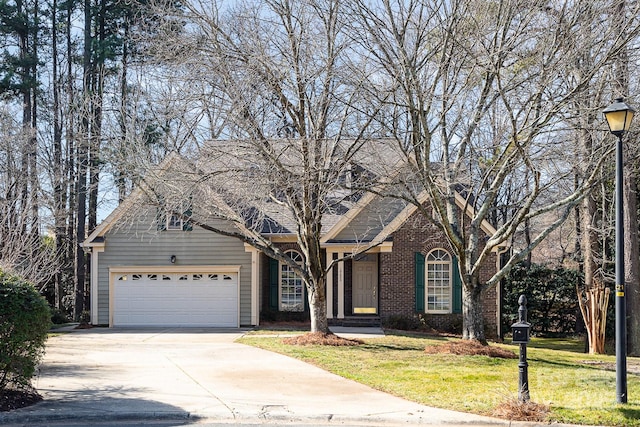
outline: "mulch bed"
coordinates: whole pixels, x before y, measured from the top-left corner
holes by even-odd
[[[29,406],[42,400],[42,396],[33,388],[8,388],[0,391],[0,412],[4,412]]]
[[[318,332],[312,333],[311,332],[298,336],[289,337],[282,340],[284,343],[290,345],[319,345],[342,346],[354,346],[363,344],[363,341],[355,339],[342,338],[334,334]]]
[[[523,402],[515,399],[511,399],[502,403],[496,407],[490,415],[495,417],[517,421],[546,422],[550,409],[548,405],[539,404],[531,401]]]
[[[425,353],[430,354],[442,354],[465,355],[475,356],[476,355],[482,355],[490,357],[510,359],[515,359],[519,357],[512,351],[483,344],[474,340],[464,340],[462,341],[452,341],[437,345],[432,345],[425,347]]]
[[[616,371],[616,363],[611,362],[607,362],[595,360],[584,360],[580,363],[590,366],[593,366],[603,370],[612,371]],[[627,374],[640,375],[640,362],[632,359],[633,360],[627,360]]]

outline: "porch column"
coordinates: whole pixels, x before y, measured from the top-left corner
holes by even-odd
[[[92,325],[99,325],[98,300],[98,289],[99,285],[98,264],[98,254],[104,251],[104,246],[91,247],[91,253],[90,259],[91,265],[90,292],[90,321]]]
[[[334,316],[333,313],[333,266],[327,275],[326,284],[326,304],[327,318],[332,320]],[[326,265],[329,265],[333,260],[333,256],[334,252],[327,250],[326,253]]]
[[[251,252],[252,258],[251,285],[251,324],[255,326],[259,326],[259,306],[260,308],[259,299],[259,257],[260,253],[256,248]]]
[[[259,250],[245,243],[245,252],[250,252],[251,254],[251,325],[255,326],[259,326],[259,311],[260,307],[259,298],[260,269],[259,258],[260,254]]]
[[[344,261],[340,261],[338,264],[338,319],[344,319],[345,315],[344,312],[345,298],[344,291],[345,293],[344,285],[345,287],[344,278]],[[338,255],[339,259],[344,257],[344,252],[339,252]]]

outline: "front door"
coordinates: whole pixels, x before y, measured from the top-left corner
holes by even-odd
[[[378,310],[378,297],[377,293],[378,287],[378,264],[375,255],[369,255],[361,260],[354,260],[353,265],[353,314],[377,314]],[[373,260],[368,259],[373,258]]]

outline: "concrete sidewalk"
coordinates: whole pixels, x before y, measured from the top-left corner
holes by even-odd
[[[380,392],[294,359],[234,342],[244,332],[237,330],[198,329],[115,330],[95,328],[75,331],[50,338],[42,366],[34,385],[44,397],[44,401],[30,407],[0,414],[0,424],[34,425],[38,424],[115,422],[127,420],[174,420],[180,424],[195,422],[278,424],[295,423],[309,425],[450,425],[509,426],[515,424],[507,421],[427,407]],[[346,336],[358,336],[365,331],[335,330]]]

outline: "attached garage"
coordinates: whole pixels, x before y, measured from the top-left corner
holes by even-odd
[[[239,327],[239,267],[209,267],[195,266],[191,268],[182,267],[178,269],[162,268],[146,268],[134,267],[110,269],[111,283],[110,326],[125,326],[202,327]]]

